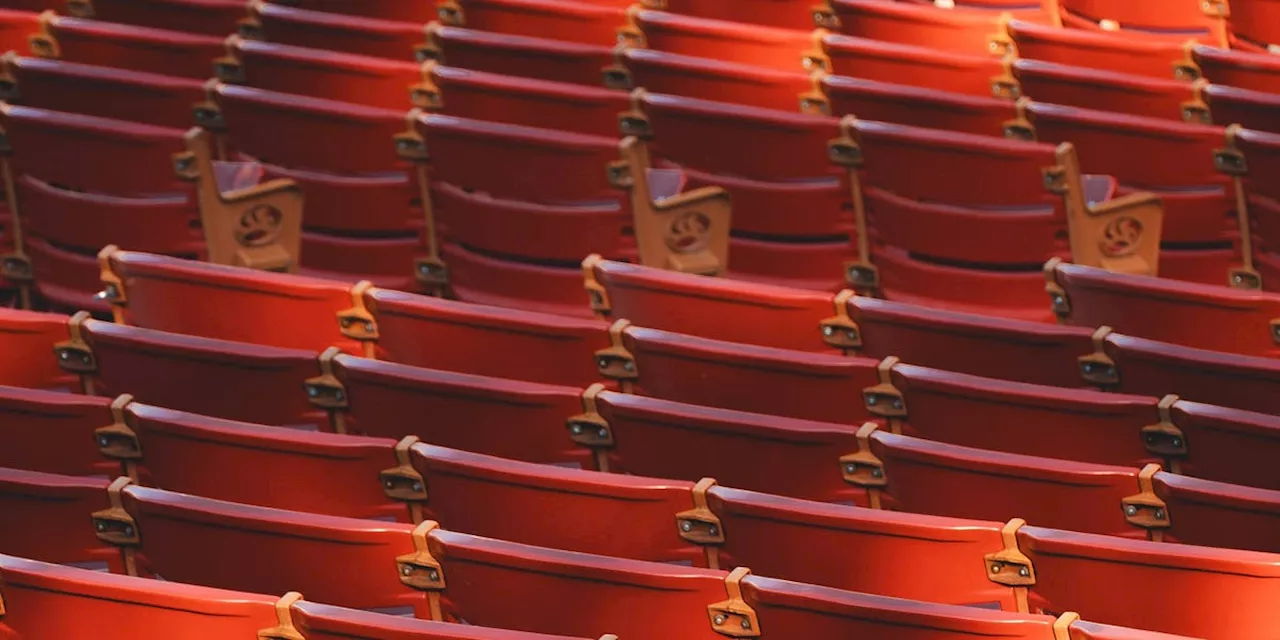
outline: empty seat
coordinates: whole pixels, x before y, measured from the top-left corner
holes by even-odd
[[[594,255],[583,262],[585,282],[592,306],[602,316],[627,319],[642,326],[719,340],[806,351],[825,351],[829,349],[819,331],[819,322],[833,314],[832,295],[789,288],[684,274],[602,259]]]
[[[810,37],[809,30],[798,30],[738,22],[727,16],[721,19],[693,17],[660,11],[646,10],[638,7],[627,13],[630,25],[619,32],[619,37],[624,43],[670,53],[726,60],[784,71],[803,71],[803,53],[809,47]]]
[[[1254,131],[1280,133],[1280,96],[1272,93],[1213,84],[1205,84],[1198,87],[1200,97],[1207,105],[1214,123],[1222,125],[1239,125]]]
[[[425,23],[437,18],[438,13],[435,6],[428,3],[406,3],[399,0],[370,0],[354,5],[344,0],[296,0],[278,3],[291,7],[319,12],[342,14],[348,17],[361,17],[410,22]]]
[[[643,87],[653,92],[791,111],[796,110],[801,94],[812,90],[812,79],[800,69],[782,70],[728,60],[633,47],[618,51],[618,65],[606,73],[606,83],[623,88]]]
[[[0,556],[0,593],[5,603],[4,617],[0,622],[0,635],[19,638],[56,637],[93,637],[105,640],[139,640],[181,636],[194,632],[222,638],[250,638],[276,624],[275,596],[266,596],[94,572],[8,556]]]
[[[1010,18],[1006,14],[960,7],[950,10],[941,10],[937,7],[915,6],[905,3],[886,3],[873,0],[830,0],[829,13],[825,13],[819,18],[823,26],[833,27],[848,35],[901,44],[921,44],[940,50],[971,55],[1000,55],[1009,47],[1009,41],[1002,24]],[[1011,14],[1029,20],[1049,20],[1037,9]]]
[[[65,340],[67,335],[67,317],[56,314],[6,309],[0,311],[0,342],[6,354],[5,365],[0,371],[0,382],[9,386],[56,390],[80,389],[77,377],[62,370],[55,359],[49,356],[57,344]]]
[[[98,571],[104,570],[121,571],[120,554],[95,536],[93,529],[85,525],[88,514],[108,508],[106,489],[109,481],[101,478],[75,477],[0,468],[0,503],[11,525],[0,531],[0,553],[28,558],[35,560],[80,566]]]
[[[813,96],[826,102],[820,107],[826,112],[836,116],[852,115],[862,119],[989,136],[999,135],[1005,123],[1016,115],[1013,105],[1008,100],[989,96],[975,96],[930,88],[836,75],[823,75],[820,81],[821,93]]]
[[[591,45],[604,45],[613,41],[616,29],[625,23],[624,11],[616,7],[585,0],[457,0],[443,4],[439,10],[439,19],[444,25],[462,27],[478,31],[535,37],[564,42],[576,42]]]
[[[28,37],[40,33],[40,16],[37,12],[47,8],[42,1],[29,7],[15,6],[11,3],[7,3],[5,8],[0,10],[0,48],[4,51],[16,50],[24,52],[28,50]]]
[[[4,68],[16,85],[15,93],[8,100],[15,103],[55,111],[70,112],[168,127],[185,129],[193,123],[192,108],[206,98],[200,80],[140,72],[115,68],[10,54],[4,58]]]
[[[251,2],[248,7],[251,18],[239,28],[242,34],[276,43],[319,49],[324,49],[396,60],[414,60],[415,49],[424,43],[423,22],[352,15],[349,10],[344,13],[332,13],[327,10],[311,10],[273,2]],[[434,8],[426,6],[414,6],[411,10],[434,12]]]
[[[1031,607],[1049,611],[1073,610],[1100,622],[1208,638],[1234,638],[1251,632],[1271,616],[1271,604],[1280,594],[1280,567],[1276,555],[1184,545],[1177,546],[1024,526],[1016,532],[1017,546],[1034,567],[1035,584],[1029,587]],[[1230,617],[1208,619],[1194,613],[1195,608],[1228,596],[1232,607]],[[1127,596],[1134,593],[1142,594],[1142,601]]]
[[[223,81],[278,92],[404,111],[410,107],[410,87],[422,81],[420,66],[409,58],[389,59],[247,39],[232,35],[226,41],[226,56],[218,61],[216,68],[218,76]]]
[[[635,387],[639,394],[680,402],[807,419],[849,423],[865,417],[867,409],[854,390],[870,388],[880,382],[875,360],[820,353],[809,353],[713,340],[634,326],[620,319],[611,330],[615,346],[597,353],[599,367],[603,376]]]
[[[588,44],[560,41],[544,38],[487,32],[456,27],[442,26],[433,23],[427,27],[426,44],[417,51],[421,59],[434,59],[451,66],[489,72],[595,86],[601,83],[605,69],[613,63],[612,49],[605,44]]]
[[[1268,293],[1237,290],[1218,286],[1185,283],[1164,279],[1104,272],[1096,269],[1058,262],[1046,264],[1045,273],[1050,286],[1054,309],[1061,322],[1078,326],[1108,326],[1119,333],[1193,347],[1247,355],[1275,356],[1280,335],[1276,320],[1280,315],[1280,299]]]
[[[79,18],[91,18],[103,21],[218,36],[223,36],[235,30],[237,21],[245,17],[245,3],[241,0],[163,0],[140,5],[129,0],[74,0],[68,4],[68,13]]]
[[[96,430],[112,423],[109,399],[15,387],[0,387],[0,438],[5,444],[0,450],[0,467],[38,471],[73,476],[103,475],[113,477],[121,472],[120,463],[101,457],[96,444]]]
[[[1185,544],[1222,547],[1276,553],[1280,550],[1280,491],[1249,488],[1161,472],[1152,478],[1154,492],[1167,506],[1173,524],[1165,536]]]
[[[1279,189],[1261,177],[1280,167],[1280,135],[1232,125],[1226,128],[1226,147],[1215,150],[1213,160],[1216,168],[1231,179],[1235,185],[1236,215],[1242,242],[1242,264],[1229,274],[1229,285],[1242,289],[1276,288],[1277,257],[1275,252],[1280,240],[1277,218],[1280,213]],[[1213,85],[1207,97],[1214,101],[1215,109],[1222,107],[1229,119],[1234,120],[1233,115],[1263,127],[1272,126],[1276,103],[1269,94]]]
[[[303,222],[309,232],[303,251],[303,269],[308,273],[353,281],[367,279],[380,286],[403,289],[414,287],[415,261],[429,255],[434,229],[425,228],[431,219],[412,201],[420,195],[410,166],[396,156],[393,137],[404,131],[404,110],[374,107],[217,83],[209,89],[231,145],[237,150],[236,160],[261,163],[267,177],[292,179],[299,185],[307,202]]]
[[[268,273],[110,248],[103,251],[105,296],[118,310],[120,322],[158,331],[291,349],[305,349],[317,352],[336,344],[353,353],[360,353],[360,345],[345,334],[363,337],[364,324],[352,322],[344,329],[338,315],[352,320],[360,314],[342,313],[359,310],[349,285],[341,282],[286,274]],[[201,313],[188,313],[195,305]]]
[[[364,292],[364,301],[376,317],[380,357],[398,363],[481,375],[584,387],[598,380],[594,352],[610,345],[606,325],[598,320],[574,318],[465,303],[381,289]]]
[[[428,621],[343,608],[297,600],[290,608],[289,615],[294,628],[307,640],[552,640],[552,636],[466,625]],[[615,636],[603,636],[600,640],[612,640]],[[556,640],[571,640],[568,638],[556,638]]]
[[[1280,61],[1274,60],[1275,56],[1268,54],[1234,50],[1221,49],[1209,46],[1197,46],[1192,49],[1192,57],[1199,69],[1202,76],[1217,84],[1272,93],[1280,91]]]
[[[1007,76],[1004,62],[994,56],[977,54],[962,54],[934,49],[911,41],[904,43],[883,41],[868,37],[854,37],[835,33],[823,34],[819,31],[812,48],[805,53],[809,66],[824,68],[832,74],[885,82],[898,83],[982,97],[992,97],[993,81]],[[891,7],[900,6],[884,3]]]
[[[1065,64],[1026,59],[1019,59],[1012,64],[1012,72],[1018,83],[1021,94],[1041,102],[1149,117],[1208,123],[1209,117],[1189,83],[1171,78],[1158,78]]]
[[[219,340],[144,329],[87,319],[87,314],[80,313],[69,322],[70,340],[57,348],[60,365],[85,377],[88,388],[104,394],[130,393],[143,402],[223,418],[314,429],[329,423],[326,413],[299,390],[305,381],[319,374],[316,352]]]
[[[41,16],[42,33],[32,39],[32,52],[41,57],[56,58],[72,62],[108,66],[166,75],[202,79],[209,77],[214,59],[221,55],[223,39],[214,36],[53,15],[50,11]]]
[[[1167,39],[1184,39],[1189,36],[1200,36],[1223,48],[1228,46],[1227,27],[1225,19],[1229,12],[1225,4],[1220,2],[1196,3],[1176,3],[1166,6],[1120,0],[1059,0],[1064,24],[1071,27],[1112,31],[1135,31],[1134,37],[1163,37]]]
[[[663,0],[646,4],[673,13],[705,18],[727,20],[766,26],[797,30],[807,30],[812,28],[812,3],[805,0],[753,0],[746,2],[728,2],[724,0]]]
[[[1225,134],[1223,127],[1122,114],[1026,101],[1019,104],[1027,121],[1013,125],[1009,133],[1020,138],[1031,134],[1043,142],[1070,142],[1078,151],[1081,166],[1084,172],[1111,175],[1120,183],[1120,194],[1138,190],[1159,194],[1164,211],[1160,276],[1205,283],[1223,283],[1238,254],[1230,213],[1234,205],[1228,186],[1229,178],[1215,171],[1212,163],[1201,159],[1213,157],[1213,150],[1221,146]]]
[[[1097,31],[1059,28],[1033,22],[1017,20],[1009,23],[1006,27],[1020,58],[1067,65],[1073,65],[1121,73],[1142,75],[1155,78],[1192,80],[1199,73],[1189,55],[1191,45],[1158,39],[1150,39]]]
[[[1234,43],[1240,41],[1270,51],[1272,47],[1280,43],[1280,31],[1275,26],[1280,19],[1275,3],[1267,0],[1236,0],[1230,6],[1229,24]]]
[[[567,435],[566,420],[583,412],[582,389],[469,375],[394,364],[341,355],[332,360],[333,388],[346,399],[333,409],[334,430],[394,439],[415,434],[425,441],[447,447],[539,463],[592,468],[591,452],[575,444]],[[435,416],[430,420],[422,420],[425,415]]]

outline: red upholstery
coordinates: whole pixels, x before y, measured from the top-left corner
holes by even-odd
[[[934,7],[914,6],[904,3],[885,3],[874,0],[831,0],[830,5],[840,22],[840,31],[849,35],[894,43],[921,44],[940,50],[972,55],[989,55],[1000,52],[998,48],[993,48],[992,36],[1001,33],[998,13],[958,7],[948,11],[941,11]],[[1048,20],[1038,8],[1014,14],[1028,20]]]
[[[1004,123],[1016,115],[1010,101],[987,96],[981,97],[906,84],[897,84],[844,76],[829,75],[822,78],[822,88],[828,99],[831,113],[838,116],[853,115],[862,119],[982,135],[996,135],[1002,132]]]
[[[665,0],[663,4],[664,10],[674,13],[698,17],[724,20],[797,30],[810,30],[813,25],[811,14],[813,3],[806,0],[755,0],[730,2],[726,0]]]
[[[1270,54],[1221,49],[1208,46],[1197,46],[1192,51],[1192,57],[1200,69],[1201,74],[1213,83],[1246,89],[1269,92],[1276,92],[1280,87],[1280,61]]]
[[[913,41],[902,43],[836,34],[822,36],[822,50],[828,60],[829,71],[835,74],[883,82],[898,83],[989,98],[992,94],[991,81],[1004,73],[1004,66],[1000,59],[984,54],[966,54],[936,50]],[[890,7],[900,6],[886,3]]]
[[[804,51],[809,48],[810,31],[758,25],[724,19],[716,19],[693,17],[660,11],[643,10],[631,13],[630,18],[643,35],[645,47],[663,52],[733,61],[778,70],[799,72],[804,70],[802,63]]]
[[[1041,102],[1158,118],[1182,120],[1185,106],[1195,98],[1190,84],[1171,78],[1157,78],[1072,65],[1026,59],[1013,62],[1012,71],[1020,86],[1022,94]]]
[[[240,64],[245,84],[259,89],[406,111],[410,104],[410,86],[421,81],[420,66],[402,55],[399,59],[389,59],[235,37],[227,41],[227,52]]]
[[[1203,87],[1203,98],[1210,108],[1214,122],[1223,125],[1235,124],[1262,132],[1280,132],[1280,98],[1276,94],[1211,84]]]
[[[301,601],[291,607],[291,615],[295,626],[307,640],[553,640],[571,640],[567,638],[465,625],[420,620],[342,608]]]
[[[434,5],[418,3],[406,3],[399,0],[365,0],[357,5],[343,0],[293,0],[279,4],[312,11],[342,14],[346,16],[355,16],[388,20],[423,23],[436,19],[437,13]]]
[[[1182,543],[1233,548],[1275,553],[1280,552],[1280,543],[1274,535],[1280,528],[1280,491],[1249,488],[1161,472],[1153,478],[1154,492],[1167,503],[1171,515],[1176,518],[1169,532],[1173,538]]]
[[[14,387],[0,387],[0,430],[5,446],[0,449],[0,468],[21,469],[75,476],[88,475],[114,476],[120,472],[120,463],[103,458],[95,444],[94,430],[112,423],[108,399]]]
[[[1280,19],[1280,8],[1272,0],[1236,0],[1230,6],[1231,13],[1229,22],[1234,36],[1249,43],[1263,47],[1280,43],[1280,31],[1276,26]]]
[[[620,62],[630,74],[633,85],[658,93],[749,105],[794,112],[799,104],[799,95],[812,89],[812,80],[798,68],[783,70],[721,59],[639,48],[627,48],[619,54]]]
[[[1168,35],[1170,37],[1204,34],[1211,31],[1212,20],[1203,12],[1198,3],[1182,3],[1165,6],[1157,6],[1120,0],[1059,0],[1065,18],[1076,18],[1067,22],[1071,26],[1078,26],[1075,22],[1096,23],[1102,20],[1116,21],[1122,28]]]
[[[614,39],[616,29],[625,23],[624,12],[617,7],[581,1],[531,0],[466,0],[460,3],[462,18],[461,26],[478,31],[535,37],[564,42],[575,42],[592,45],[606,44]]]
[[[67,339],[67,318],[56,314],[4,309],[0,313],[0,342],[6,355],[0,368],[0,381],[9,386],[57,390],[62,391],[76,385],[74,377],[61,370],[51,353],[55,344]]]
[[[1020,58],[1067,65],[1072,65],[1127,74],[1135,74],[1164,79],[1176,78],[1177,66],[1188,60],[1184,44],[1164,40],[1134,37],[1128,35],[1080,29],[1064,29],[1027,21],[1018,20],[1008,24],[1008,32],[1016,47]]]
[[[437,110],[442,113],[474,119],[561,130],[606,137],[616,137],[618,133],[617,115],[629,107],[627,94],[621,91],[561,82],[554,82],[439,65],[430,67],[430,78],[443,96],[443,105]]]
[[[245,17],[245,3],[240,0],[161,0],[141,4],[128,0],[92,0],[92,18],[102,21],[189,32],[221,37],[235,30],[237,21]]]

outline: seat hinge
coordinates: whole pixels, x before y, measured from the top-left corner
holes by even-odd
[[[309,402],[314,406],[325,410],[329,414],[332,427],[336,433],[346,433],[343,414],[349,405],[344,385],[333,373],[333,361],[343,353],[338,347],[329,347],[319,355],[317,360],[322,375],[305,380],[304,385]]]
[[[607,472],[610,466],[608,450],[613,448],[615,443],[611,427],[606,419],[597,410],[597,396],[606,389],[603,384],[595,383],[588,387],[581,396],[583,412],[566,419],[566,427],[569,431],[571,441],[592,451],[597,470]]]
[[[1070,300],[1066,292],[1057,281],[1057,267],[1064,262],[1060,257],[1054,257],[1047,261],[1042,269],[1046,281],[1045,290],[1049,297],[1052,311],[1060,323],[1071,315],[1071,307]]]
[[[1003,133],[1005,138],[1016,140],[1036,141],[1036,132],[1034,126],[1027,117],[1027,110],[1030,100],[1025,96],[1020,96],[1015,103],[1015,117],[1004,122],[1002,126]]]
[[[1063,612],[1055,621],[1053,627],[1053,640],[1072,640],[1070,629],[1072,625],[1081,620],[1081,616],[1075,612]]]
[[[992,77],[990,81],[991,95],[996,98],[1010,100],[1016,100],[1022,96],[1020,83],[1013,73],[1013,58],[1005,58],[1002,62],[1002,69],[1000,74]],[[1007,42],[1012,47],[1012,40]]]
[[[1201,124],[1212,124],[1212,116],[1210,108],[1203,96],[1204,89],[1209,83],[1208,79],[1201,78],[1192,82],[1192,99],[1180,103],[1180,115],[1185,122]]]
[[[1195,47],[1199,45],[1198,40],[1192,39],[1184,42],[1181,48],[1182,58],[1172,63],[1173,73],[1173,77],[1178,80],[1187,81],[1193,81],[1199,79],[1202,75],[1200,68],[1194,59],[1193,52]]]
[[[1263,286],[1262,275],[1255,269],[1253,251],[1252,220],[1250,214],[1250,204],[1244,180],[1248,173],[1248,161],[1237,145],[1237,139],[1242,126],[1232,123],[1226,129],[1226,144],[1224,148],[1214,150],[1214,164],[1216,171],[1231,178],[1234,194],[1236,218],[1241,240],[1241,265],[1228,271],[1228,285],[1234,288],[1246,290],[1261,290]]]
[[[722,524],[718,516],[708,508],[706,495],[709,490],[717,484],[714,478],[702,478],[692,489],[694,508],[676,514],[676,521],[679,535],[684,540],[704,548],[708,565],[712,569],[720,569],[719,554],[719,547],[725,543],[725,536]]]
[[[430,532],[438,528],[438,523],[431,521],[423,521],[414,528],[411,534],[416,552],[397,557],[396,562],[401,582],[405,585],[416,590],[427,592],[433,621],[444,621],[440,602],[441,594],[446,588],[445,578],[442,566],[430,552],[429,537]]]
[[[110,484],[107,490],[110,508],[92,513],[91,517],[97,538],[108,545],[120,548],[127,575],[138,576],[134,554],[136,548],[141,543],[139,530],[134,519],[123,507],[122,492],[133,483],[129,477],[118,477]]]
[[[409,435],[397,442],[394,449],[397,466],[381,471],[379,475],[384,493],[391,500],[407,503],[412,521],[416,524],[423,521],[422,506],[427,502],[429,495],[424,478],[412,463],[411,453],[412,447],[421,441],[417,436]]]
[[[1107,337],[1113,332],[1110,326],[1101,326],[1092,335],[1093,353],[1078,358],[1079,370],[1083,379],[1087,382],[1099,387],[1114,387],[1120,383],[1120,376],[1118,368],[1114,360],[1107,354],[1105,349]]]
[[[836,294],[833,300],[835,315],[819,322],[823,341],[829,346],[840,350],[846,355],[857,352],[862,346],[862,334],[859,326],[851,317],[849,313],[849,302],[854,299],[856,294],[853,290],[845,289]]]
[[[437,5],[437,16],[441,24],[454,27],[465,27],[466,23],[464,11],[457,0],[441,0]]]
[[[888,484],[883,463],[871,450],[871,435],[880,428],[876,423],[867,422],[860,427],[856,434],[858,448],[856,452],[839,457],[843,480],[848,483],[866,490],[870,508],[882,509],[882,491]]]
[[[988,37],[988,50],[991,55],[1007,59],[1017,55],[1016,47],[1008,29],[1008,25],[1013,19],[1013,14],[1003,11],[996,20],[997,31]]]
[[[1171,473],[1179,473],[1180,462],[1190,453],[1184,433],[1173,421],[1172,409],[1180,400],[1179,396],[1171,394],[1163,397],[1157,405],[1159,419],[1158,423],[1142,427],[1141,435],[1147,451],[1164,459]]]
[[[127,292],[123,280],[115,270],[112,259],[120,250],[117,245],[108,245],[97,253],[100,275],[100,280],[103,284],[103,289],[95,296],[111,305],[113,321],[119,324],[127,324],[124,315],[124,308],[128,302]]]
[[[95,429],[95,438],[100,451],[104,457],[119,461],[125,474],[134,482],[138,481],[136,461],[142,459],[142,452],[136,432],[128,425],[126,410],[135,399],[132,395],[124,394],[117,397],[110,405],[113,424]]]
[[[1029,613],[1028,598],[1028,588],[1036,584],[1035,570],[1030,559],[1018,548],[1017,531],[1026,524],[1025,519],[1015,518],[1004,525],[1001,531],[1003,549],[984,556],[987,577],[991,582],[1012,588],[1017,602],[1018,612]]]
[[[823,1],[811,9],[815,28],[820,29],[838,30],[841,26],[841,21],[829,2]]]
[[[1163,542],[1164,530],[1172,526],[1167,504],[1155,493],[1152,480],[1155,474],[1162,470],[1159,464],[1148,464],[1138,473],[1139,494],[1122,498],[1122,505],[1126,521],[1135,526],[1146,530],[1150,539],[1155,542]]]
[[[602,256],[598,254],[592,254],[583,260],[582,266],[584,281],[584,286],[588,294],[590,307],[595,315],[602,318],[607,317],[612,311],[607,289],[599,281],[596,275],[596,266],[603,262]]]
[[[373,282],[365,280],[354,285],[350,291],[350,295],[353,306],[337,313],[337,317],[340,330],[343,336],[361,343],[364,357],[371,359],[376,359],[376,344],[380,337],[376,319],[368,307],[366,301],[366,293],[374,288]]]
[[[617,381],[624,392],[630,392],[631,385],[638,377],[637,363],[632,353],[625,347],[624,338],[626,330],[631,326],[631,321],[624,319],[619,319],[612,324],[608,330],[612,346],[595,352],[596,363],[599,373],[606,379]]]
[[[297,602],[303,600],[303,596],[298,592],[288,592],[276,603],[275,607],[278,625],[274,627],[258,631],[257,636],[258,640],[305,640],[305,636],[297,630],[292,618],[292,606]]]
[[[708,606],[708,611],[713,631],[731,638],[755,638],[761,635],[759,621],[756,613],[743,599],[741,591],[741,581],[750,574],[750,569],[743,567],[737,567],[726,577],[725,582],[728,599]]]
[[[93,377],[98,371],[96,357],[90,346],[83,338],[83,324],[92,318],[88,311],[79,311],[68,320],[69,339],[54,344],[53,351],[59,366],[65,372],[75,374],[79,377],[85,395],[95,395]]]
[[[425,60],[420,63],[420,82],[410,87],[410,96],[412,104],[417,108],[430,111],[440,111],[444,106],[443,95],[434,78],[436,68],[441,64],[436,60]]]
[[[866,409],[872,415],[886,419],[891,432],[897,434],[901,432],[901,420],[907,416],[907,409],[904,396],[900,390],[892,383],[892,369],[900,363],[900,359],[895,356],[888,356],[877,365],[878,384],[864,389],[863,396]]]

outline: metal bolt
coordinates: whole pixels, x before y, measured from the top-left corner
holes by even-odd
[[[866,403],[870,406],[874,406],[878,404],[879,398],[875,395],[868,395],[866,399]]]
[[[69,352],[64,351],[59,354],[60,359],[64,360],[68,360],[70,356]]]
[[[1154,515],[1155,519],[1160,520],[1164,520],[1164,513],[1163,509],[1156,509]]]
[[[598,437],[602,439],[606,439],[608,436],[608,432],[605,428],[600,428],[597,433]]]
[[[1175,437],[1172,441],[1172,445],[1175,447],[1180,447],[1182,446],[1182,442],[1180,438]]]
[[[895,397],[892,404],[893,408],[900,411],[903,407],[903,403],[901,399],[896,399]]]
[[[422,491],[423,490],[423,486],[421,482],[414,482],[412,485],[412,490],[416,492]]]
[[[605,358],[600,358],[597,362],[599,368],[603,369],[608,367],[608,360]]]
[[[319,392],[317,388],[308,386],[307,391],[308,396],[313,398],[318,396]]]
[[[624,370],[629,372],[634,370],[634,363],[630,361],[625,361],[623,365]]]
[[[693,527],[692,523],[689,521],[682,521],[680,526],[682,531],[687,532],[691,532]]]
[[[430,580],[435,581],[439,579],[439,572],[433,569],[429,572],[428,576]]]
[[[750,630],[751,626],[750,621],[744,618],[741,622],[741,628],[745,630]]]
[[[883,478],[883,470],[879,468],[872,468],[871,473],[872,477],[877,478]]]
[[[106,527],[105,523],[101,522],[97,522],[99,523],[96,523],[96,530],[99,532],[105,532],[107,527]]]
[[[384,482],[384,486],[386,489],[390,489],[394,488],[394,482],[390,480],[388,480]]]
[[[1095,369],[1095,365],[1092,363],[1085,363],[1083,366],[1083,371],[1086,373],[1093,373]]]
[[[855,331],[851,329],[846,332],[848,339],[852,340],[856,339],[857,335],[856,331]]]
[[[344,318],[340,320],[341,327],[345,328],[349,328],[352,324],[352,320],[348,318]]]
[[[411,575],[413,572],[413,568],[407,565],[404,565],[401,570],[402,575],[407,576]]]
[[[846,463],[844,467],[846,474],[852,474],[856,472],[856,465],[853,463]]]
[[[708,535],[713,536],[719,535],[718,534],[718,528],[714,526],[712,526],[708,528]]]
[[[422,264],[419,268],[419,271],[424,274],[429,274],[431,270],[430,266],[426,264]]]
[[[1030,577],[1030,572],[1029,568],[1024,566],[1025,567],[1020,567],[1019,572],[1020,577]]]
[[[345,396],[344,395],[343,391],[339,390],[338,390],[334,392],[334,398],[339,401],[343,400]]]
[[[717,614],[713,620],[714,624],[718,626],[725,624],[727,617],[723,614]]]
[[[581,435],[583,431],[583,427],[577,424],[571,425],[571,432],[575,435]]]
[[[130,537],[134,535],[134,531],[133,527],[129,526],[124,527],[124,535]]]
[[[1131,517],[1136,515],[1138,511],[1137,507],[1133,505],[1128,505],[1125,509],[1126,515]]]
[[[371,332],[374,330],[374,326],[372,322],[366,322],[365,325],[365,330],[369,332]]]
[[[90,363],[90,357],[87,355],[82,355],[81,359],[82,363],[86,364],[86,365]]]
[[[822,329],[824,336],[831,337],[834,333],[834,328],[827,326]]]
[[[993,563],[990,569],[992,574],[997,574],[1001,572],[1004,566],[1000,563]]]
[[[109,443],[109,439],[105,436],[98,437],[98,444],[102,447],[106,447]]]

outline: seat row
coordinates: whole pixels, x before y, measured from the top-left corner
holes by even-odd
[[[105,640],[146,640],[170,637],[196,629],[221,638],[255,638],[387,640],[571,640],[567,637],[412,619],[309,602],[293,591],[280,598],[250,593],[93,572],[0,555],[0,595],[6,603],[0,632],[26,638],[62,637],[89,634]],[[1177,640],[1180,636],[1141,632],[1079,620],[1078,616],[1015,615],[953,607],[935,606],[814,588],[749,575],[721,587],[712,604],[726,602],[726,596],[733,596],[766,626],[754,637],[787,637],[811,633],[890,633],[923,640],[936,638],[997,637],[1026,640],[1128,640],[1139,637],[1160,640]],[[618,613],[591,617],[591,622],[617,620],[634,637],[666,637],[664,633],[685,628]],[[549,598],[544,605],[568,619],[584,619],[581,613]],[[527,591],[520,602],[544,606],[542,596]],[[573,595],[590,594],[590,586],[573,586]],[[642,606],[661,596],[636,594]],[[599,640],[616,640],[617,636],[606,635]],[[824,619],[832,611],[839,617]]]

